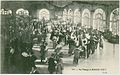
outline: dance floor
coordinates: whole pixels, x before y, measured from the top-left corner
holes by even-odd
[[[93,55],[89,55],[91,56],[87,59],[79,59],[79,63],[78,65],[74,65],[73,62],[73,56],[69,56],[68,53],[68,46],[64,46],[61,51],[62,52],[64,53],[63,60],[64,67],[63,74],[70,74],[75,73],[73,74],[82,73],[95,73],[93,74],[98,73],[114,73],[118,72],[119,57],[118,53],[119,55],[119,46],[118,44],[112,45],[114,44],[108,43],[108,42],[104,40],[103,43],[104,43],[104,47],[103,49],[99,49],[99,45],[98,47]],[[47,69],[47,66],[49,65],[45,64],[40,64],[40,55],[39,50],[34,50],[35,55],[39,58],[36,61],[36,65],[38,69],[39,72],[43,74],[45,74],[49,73]],[[51,54],[52,52],[53,54],[54,49],[52,49],[52,40],[51,42],[48,38],[47,42],[48,40],[48,48],[49,48],[47,56],[48,58]]]

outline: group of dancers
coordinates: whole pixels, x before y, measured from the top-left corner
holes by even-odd
[[[62,73],[63,67],[64,60],[63,62],[61,58],[64,58],[64,52],[62,52],[63,47],[65,46],[67,47],[68,45],[68,55],[70,56],[74,56],[73,59],[73,64],[78,64],[79,62],[77,61],[81,58],[85,58],[83,59],[89,58],[90,55],[94,54],[94,53],[96,50],[98,45],[101,47],[99,48],[103,48],[102,33],[102,32],[96,29],[82,27],[81,24],[66,23],[66,24],[59,23],[55,23],[51,21],[48,22],[50,23],[45,22],[44,18],[43,21],[39,22],[35,21],[31,23],[27,23],[26,27],[24,27],[23,22],[19,21],[17,22],[21,22],[21,28],[18,24],[18,30],[14,29],[16,30],[14,32],[20,30],[16,35],[20,35],[18,36],[10,42],[11,47],[10,48],[10,54],[11,54],[10,58],[10,62],[13,63],[14,63],[13,65],[17,67],[15,68],[19,69],[25,73],[32,73],[31,70],[32,68],[32,71],[36,70],[35,61],[37,59],[33,51],[33,48],[35,44],[39,45],[40,51],[40,58],[42,63],[44,63],[48,62],[48,71],[51,73],[53,73],[53,71],[51,71],[51,67],[55,70],[55,66],[54,69],[52,65],[57,66],[58,69],[58,66],[62,65],[60,69],[62,70],[58,71],[57,73]],[[51,40],[53,45],[52,48],[54,49],[54,53],[52,54],[51,55],[50,59],[48,58],[49,59],[45,62],[42,60],[44,60],[48,57],[47,54],[49,51],[48,47],[50,43],[49,44],[48,40]],[[22,63],[19,63],[15,60],[22,61]],[[56,61],[55,65],[53,63],[53,61]],[[12,34],[13,32],[13,31],[11,32]],[[51,34],[50,35],[50,36],[47,35]],[[14,58],[16,59],[13,59]],[[19,64],[21,65],[18,65]],[[16,63],[16,65],[15,64]]]

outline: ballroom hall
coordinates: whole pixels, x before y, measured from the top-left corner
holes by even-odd
[[[1,53],[1,73],[4,74],[85,74],[89,73],[96,74],[100,73],[101,74],[111,74],[118,73],[119,71],[119,0],[111,1],[107,1],[99,0],[95,1],[79,0],[73,1],[75,0],[60,0],[56,1],[52,0],[38,1],[40,0],[34,1],[29,0],[13,1],[4,1],[2,0],[1,3],[0,16],[1,14]]]

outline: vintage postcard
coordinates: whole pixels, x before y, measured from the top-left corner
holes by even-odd
[[[119,72],[119,0],[110,0],[112,1],[106,0],[2,0],[0,4],[1,4],[0,12],[1,18],[1,23],[0,27],[1,35],[1,47],[0,45],[1,51],[0,49],[1,60],[0,65],[1,63],[1,74],[118,74]]]

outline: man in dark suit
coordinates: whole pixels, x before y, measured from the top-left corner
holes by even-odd
[[[50,58],[48,60],[48,70],[50,74],[53,74],[55,71],[55,67],[56,65],[54,57],[54,54],[52,54]]]
[[[40,47],[41,48],[40,53],[41,62],[42,64],[44,59],[45,61],[46,49],[47,43],[43,40]]]

